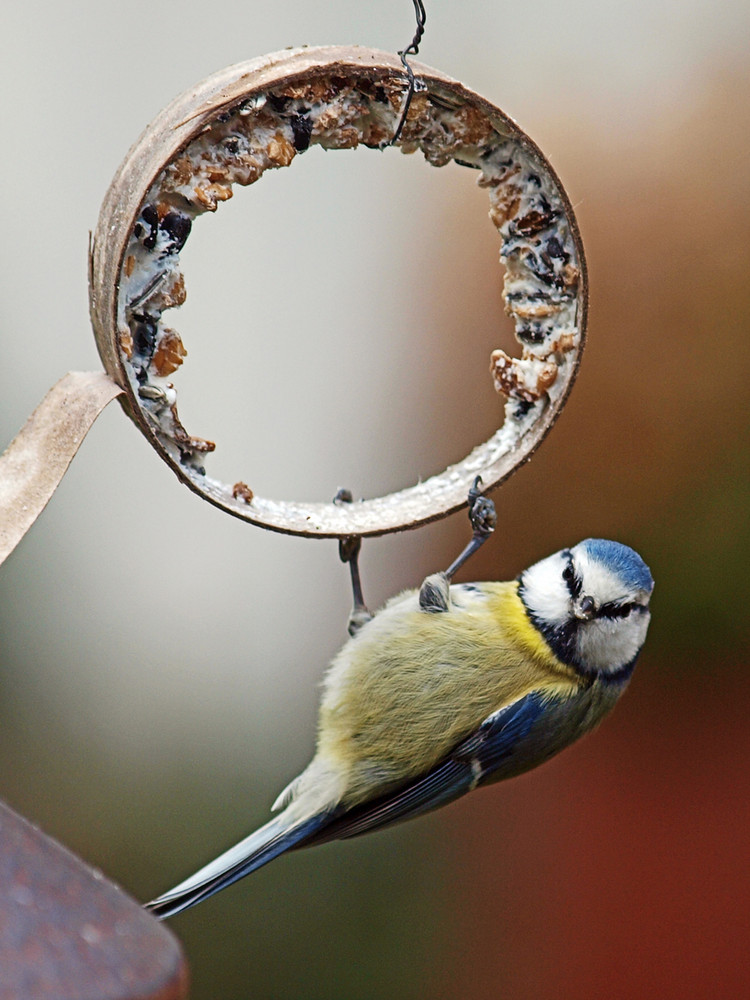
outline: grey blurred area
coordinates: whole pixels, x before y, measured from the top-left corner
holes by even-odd
[[[0,572],[0,796],[142,899],[166,889],[262,821],[277,793],[306,763],[313,749],[318,688],[327,662],[344,639],[350,597],[335,544],[265,533],[219,513],[180,486],[115,403],[99,419],[45,513]],[[405,487],[461,458],[499,424],[502,406],[487,373],[490,350],[512,344],[502,306],[498,240],[473,173],[454,165],[438,170],[395,151],[311,151],[198,221],[182,259],[189,300],[172,319],[190,353],[176,379],[182,420],[191,433],[217,441],[209,472],[229,482],[242,479],[264,497],[326,500],[342,485],[366,497]],[[747,83],[750,10],[743,1],[666,3],[427,2],[428,20],[420,58],[498,103],[542,146],[561,176],[579,213],[592,267],[591,360],[567,412],[532,464],[496,495],[501,526],[476,575],[508,578],[551,549],[597,532],[637,543],[658,536],[629,484],[642,482],[666,503],[678,490],[656,485],[634,451],[624,474],[612,438],[593,455],[580,445],[599,407],[593,373],[612,382],[631,371],[603,322],[617,279],[606,267],[617,241],[606,225],[619,188],[601,181],[607,171],[679,171],[655,136],[679,131],[728,73]],[[414,28],[408,0],[367,4],[226,2],[216,9],[192,1],[29,3],[4,8],[0,36],[3,233],[0,274],[0,441],[8,443],[46,391],[67,370],[100,368],[87,316],[86,242],[108,183],[132,141],[172,96],[225,65],[292,45],[358,43],[392,51],[407,45]],[[457,997],[473,922],[455,908],[465,871],[459,817],[453,811],[359,842],[324,847],[285,858],[175,922],[193,966],[194,998]],[[450,561],[468,534],[463,514],[416,532],[365,542],[362,563],[366,596],[372,607]],[[621,384],[613,398],[656,428],[666,417],[632,401]],[[651,313],[638,334],[643,351],[655,341]],[[497,967],[513,959],[499,939]],[[619,276],[628,292],[628,260]]]

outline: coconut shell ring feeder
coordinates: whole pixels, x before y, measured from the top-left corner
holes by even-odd
[[[288,166],[313,143],[330,150],[360,146],[382,150],[397,130],[407,91],[407,75],[396,56],[357,47],[289,50],[227,68],[177,98],[154,120],[129,152],[106,194],[92,245],[90,263],[90,309],[98,347],[107,372],[124,391],[124,408],[180,479],[202,497],[236,517],[269,529],[306,536],[376,535],[415,527],[461,508],[477,474],[488,491],[530,457],[561,411],[576,375],[585,335],[587,292],[583,247],[568,196],[540,150],[503,112],[456,81],[417,63],[412,64],[418,85],[396,146],[406,153],[420,151],[434,167],[453,161],[478,171],[478,183],[489,192],[490,217],[500,235],[500,259],[505,269],[504,298],[521,350],[519,359],[493,351],[490,370],[497,389],[507,397],[501,427],[463,460],[435,476],[393,494],[346,505],[264,499],[240,483],[225,485],[210,477],[210,453],[215,445],[187,433],[178,417],[173,378],[186,353],[178,333],[163,322],[166,311],[180,305],[186,295],[179,257],[195,219],[231,198],[234,186],[257,182],[266,170]],[[250,470],[237,471],[252,484]]]

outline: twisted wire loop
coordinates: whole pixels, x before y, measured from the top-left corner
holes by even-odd
[[[583,249],[572,207],[558,178],[537,146],[498,108],[452,79],[417,63],[411,70],[419,78],[405,118],[403,62],[394,55],[357,47],[288,50],[225,69],[174,100],[146,130],[127,155],[105,198],[93,242],[90,263],[90,311],[98,348],[107,372],[124,391],[123,407],[180,479],[200,496],[238,518],[277,531],[313,537],[376,535],[415,527],[464,507],[469,489],[478,474],[489,491],[529,458],[560,413],[575,378],[586,332],[587,286]],[[257,495],[258,472],[232,484],[219,483],[208,474],[214,444],[187,432],[179,419],[174,379],[186,353],[179,334],[161,321],[164,313],[182,303],[186,292],[179,258],[195,219],[231,198],[235,186],[255,183],[266,170],[287,166],[314,143],[327,149],[382,148],[400,125],[396,147],[407,153],[420,151],[432,166],[454,162],[473,168],[489,196],[490,216],[499,233],[506,311],[513,317],[521,358],[493,351],[490,370],[496,387],[506,398],[499,430],[460,462],[426,480],[394,493],[353,504],[274,500]],[[419,46],[423,22],[402,58]]]
[[[407,91],[399,121],[393,134],[388,143],[390,145],[397,143],[400,138],[409,110],[416,86],[416,79],[411,65],[408,60],[408,55],[417,55],[422,38],[424,34],[426,21],[426,12],[422,0],[413,0],[416,18],[416,30],[411,42],[405,49],[397,52],[407,73]]]

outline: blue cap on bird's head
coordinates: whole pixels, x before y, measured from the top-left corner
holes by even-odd
[[[610,540],[589,538],[568,549],[564,549],[528,568],[519,576],[519,595],[532,622],[540,631],[557,657],[587,676],[597,675],[623,679],[629,676],[645,639],[649,621],[649,603],[654,584],[650,571],[640,556],[628,546]]]
[[[580,543],[580,548],[584,549],[590,558],[606,565],[619,576],[623,583],[629,588],[651,593],[655,584],[648,567],[638,553],[631,548],[621,543],[605,539],[589,538]]]

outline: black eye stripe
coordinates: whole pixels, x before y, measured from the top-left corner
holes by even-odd
[[[632,612],[644,613],[648,609],[643,605],[636,602],[620,605],[612,603],[602,605],[598,610],[596,614],[596,618],[614,619],[625,618]]]
[[[575,600],[580,595],[582,584],[581,579],[576,576],[573,564],[573,558],[570,550],[564,550],[562,554],[567,559],[567,564],[562,573],[563,578],[567,585],[571,598]]]
[[[594,618],[599,619],[615,620],[627,618],[633,612],[642,613],[647,612],[648,608],[638,602],[631,602],[624,604],[609,602],[601,606],[594,614]],[[575,572],[573,558],[571,550],[565,549],[562,554],[566,561],[562,574],[572,600],[577,600],[580,596],[582,589],[582,580]]]

